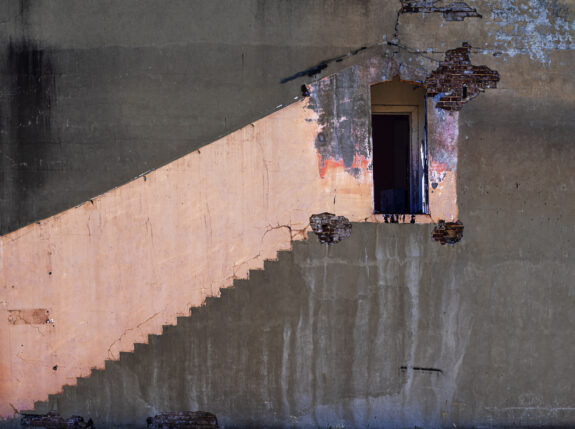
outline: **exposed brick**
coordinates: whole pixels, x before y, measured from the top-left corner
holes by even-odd
[[[320,214],[315,214],[310,217],[310,226],[319,239],[320,243],[325,243],[329,245],[337,243],[343,240],[351,235],[352,226],[348,219],[343,216],[337,216],[334,214],[325,212]]]
[[[440,242],[442,245],[447,244],[454,244],[458,242],[462,239],[463,235],[464,226],[460,221],[454,222],[445,222],[444,220],[440,220],[437,225],[434,229],[432,235],[434,240]]]
[[[427,88],[427,96],[433,96],[442,94],[436,106],[445,110],[461,110],[463,104],[474,98],[487,88],[496,88],[496,84],[500,80],[499,73],[483,65],[479,66],[472,65],[470,61],[469,54],[471,48],[469,44],[463,43],[462,47],[447,51],[445,60],[441,62],[438,68],[426,79],[425,84]]]
[[[443,17],[446,21],[462,21],[468,17],[472,17],[483,18],[476,9],[469,6],[464,2],[454,2],[443,5],[445,3],[441,0],[401,0],[402,6],[401,13],[442,13]]]
[[[67,419],[66,419],[53,411],[43,415],[22,414],[21,425],[23,427],[34,427],[50,429],[62,429],[71,428],[78,429],[94,427],[94,425],[91,418],[86,423],[82,416],[73,416]]]

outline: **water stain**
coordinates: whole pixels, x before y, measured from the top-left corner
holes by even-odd
[[[26,40],[16,42],[11,40],[4,49],[3,86],[6,92],[0,99],[0,114],[2,118],[0,134],[0,146],[4,155],[3,167],[6,180],[3,181],[2,194],[5,200],[15,204],[2,204],[3,215],[0,224],[0,232],[4,233],[11,229],[22,226],[30,219],[35,204],[31,197],[45,186],[46,174],[46,160],[53,142],[52,134],[51,115],[56,93],[54,70],[49,52]]]

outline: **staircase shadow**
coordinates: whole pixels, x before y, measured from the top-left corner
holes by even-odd
[[[40,414],[54,409],[64,416],[75,414],[94,419],[96,427],[145,427],[146,417],[168,411],[201,410],[215,413],[223,426],[244,427],[281,427],[303,423],[318,405],[336,403],[346,397],[398,393],[404,380],[398,370],[404,344],[403,336],[394,334],[405,328],[409,297],[408,289],[402,286],[380,287],[388,274],[378,270],[377,249],[384,242],[390,255],[397,251],[397,239],[380,237],[375,224],[354,224],[351,238],[335,246],[320,245],[314,235],[304,242],[294,242],[292,251],[280,251],[276,260],[264,262],[264,270],[251,270],[248,279],[235,280],[232,287],[221,289],[221,296],[207,298],[203,306],[192,308],[189,316],[179,317],[176,325],[164,326],[162,335],[150,335],[148,344],[135,343],[134,352],[122,352],[118,361],[106,361],[105,369],[93,369],[89,377],[78,378],[76,386],[64,386],[62,393],[50,396],[48,401],[35,403],[35,412]],[[386,268],[401,278],[403,269],[399,258],[391,257]],[[411,230],[418,235],[428,226],[411,225]]]

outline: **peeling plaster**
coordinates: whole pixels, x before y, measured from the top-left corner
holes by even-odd
[[[569,8],[557,0],[533,0],[523,3],[512,0],[487,0],[491,13],[490,21],[500,27],[493,35],[496,41],[494,47],[503,51],[510,56],[518,54],[528,54],[530,59],[549,65],[550,61],[547,50],[574,50],[575,46],[573,34],[575,30],[575,23],[569,13]]]
[[[316,113],[319,132],[315,141],[315,146],[318,156],[318,169],[320,177],[324,178],[328,169],[342,166],[346,172],[357,178],[361,177],[368,165],[371,155],[369,140],[369,123],[370,107],[367,92],[360,89],[366,86],[365,77],[361,75],[361,71],[359,67],[354,66],[334,75],[324,78],[312,86],[308,107]]]
[[[435,190],[434,184],[440,184],[445,178],[447,173],[455,171],[457,164],[457,144],[459,132],[458,119],[459,121],[459,112],[454,112],[444,111],[436,109],[440,120],[435,122],[433,127],[430,127],[430,137],[434,143],[428,147],[429,153],[429,180]]]
[[[398,52],[392,53],[386,45],[375,51],[373,56],[362,63],[310,85],[309,108],[314,111],[318,127],[315,143],[318,177],[328,180],[349,182],[342,176],[348,176],[368,187],[372,201],[372,146],[369,122],[371,114],[370,85],[390,80],[395,76],[399,76],[402,80],[420,83],[424,82],[429,73],[426,67],[406,62],[406,56]],[[434,108],[431,99],[428,99],[428,121],[429,181],[429,206],[430,216],[400,217],[399,222],[427,223],[438,219],[457,220],[456,178],[458,125],[458,113]],[[371,214],[366,220],[377,222],[388,222],[385,216]],[[373,211],[373,201],[369,203]],[[329,211],[340,212],[334,208]],[[340,189],[338,197],[343,193]]]

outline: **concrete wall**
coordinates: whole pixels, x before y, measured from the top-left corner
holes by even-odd
[[[137,345],[135,353],[122,354],[119,362],[109,362],[105,371],[94,371],[91,377],[79,380],[78,387],[65,388],[63,395],[54,396],[49,404],[38,404],[37,412],[54,408],[67,415],[73,412],[94,418],[96,424],[141,424],[147,417],[163,410],[208,409],[217,415],[224,427],[358,427],[390,425],[437,425],[448,401],[453,401],[459,375],[472,367],[461,365],[471,333],[474,288],[462,294],[456,282],[444,283],[445,276],[458,277],[466,283],[470,280],[457,263],[466,253],[459,248],[441,247],[430,239],[432,225],[370,224],[354,223],[351,238],[335,246],[320,245],[312,233],[310,241],[294,243],[293,252],[280,252],[278,261],[266,262],[263,270],[250,272],[250,280],[235,280],[234,286],[192,313],[191,317],[179,318],[177,326],[166,328],[161,336],[151,336],[149,345]],[[402,365],[440,368],[444,373],[401,370]]]
[[[559,1],[469,1],[484,16],[449,22],[441,13],[397,14],[400,5],[393,2],[312,2],[242,3],[200,2],[144,3],[141,9],[124,2],[75,7],[66,2],[6,4],[0,26],[5,43],[2,115],[3,226],[5,231],[74,204],[188,152],[294,99],[306,77],[281,86],[278,80],[315,65],[340,47],[373,46],[328,67],[323,73],[340,72],[314,84],[308,108],[296,104],[207,147],[82,206],[1,237],[2,332],[1,363],[3,416],[29,405],[99,365],[111,349],[111,358],[214,292],[224,283],[290,243],[289,228],[303,232],[309,214],[329,209],[358,221],[372,221],[369,176],[369,85],[394,77],[423,82],[445,57],[445,51],[470,42],[472,62],[498,71],[502,81],[452,113],[433,108],[428,136],[440,144],[430,147],[430,178],[441,179],[445,212],[465,223],[464,239],[454,249],[431,241],[431,225],[354,225],[351,239],[329,250],[310,244],[308,257],[283,260],[264,283],[254,280],[254,294],[231,308],[209,304],[194,320],[206,329],[184,328],[188,352],[164,337],[167,345],[136,353],[144,366],[122,361],[51,401],[64,413],[90,413],[103,425],[141,422],[141,417],[174,405],[215,410],[227,425],[264,425],[420,427],[575,425],[573,397],[574,260],[572,254],[575,186],[573,54],[573,4]],[[244,92],[237,92],[243,42],[254,48],[243,59],[254,58]],[[54,320],[43,325],[20,323],[40,314],[8,310],[49,310]],[[338,276],[325,285],[319,271],[332,265]],[[226,57],[225,61],[195,55],[179,62],[199,45],[201,53]],[[272,201],[262,197],[272,177],[278,179]],[[223,105],[237,115],[233,126],[222,120]],[[231,220],[234,232],[221,242],[206,233],[211,230],[224,237]],[[300,62],[284,74],[284,65],[295,56]],[[214,16],[225,17],[208,28],[202,25]],[[263,236],[274,242],[260,253]],[[307,291],[321,287],[318,300]],[[242,212],[227,204],[229,194]],[[257,331],[263,319],[270,332]],[[227,56],[225,46],[238,47]]]
[[[79,206],[6,235],[0,237],[1,281],[5,286],[0,321],[2,367],[1,412],[8,415],[15,409],[24,409],[89,373],[90,369],[103,367],[105,359],[113,359],[168,323],[231,283],[232,278],[243,278],[249,269],[260,266],[265,258],[274,258],[277,250],[289,248],[291,240],[304,238],[311,214],[331,211],[355,221],[388,222],[385,216],[373,214],[369,109],[349,111],[348,95],[369,107],[370,84],[386,79],[380,66],[376,77],[370,75],[375,60],[371,59],[318,82],[312,89],[312,99],[295,103],[180,159]],[[439,180],[430,197],[430,215],[402,216],[398,221],[427,223],[441,219],[456,220],[457,214],[454,180]],[[453,153],[444,143],[455,143],[452,134],[435,132],[429,138],[430,152],[451,160]],[[456,115],[431,110],[432,129],[457,127]],[[394,71],[393,62],[382,50],[374,58]],[[325,100],[335,100],[341,107],[335,112],[326,112]],[[340,125],[330,130],[321,123],[331,116]],[[355,129],[356,138],[350,138],[349,124],[363,124]],[[332,147],[317,146],[322,134]],[[456,170],[453,165],[445,178],[454,177]],[[342,90],[336,82],[350,82]]]
[[[493,239],[509,240],[509,233],[485,232],[489,217],[475,218],[463,241],[455,247],[441,246],[431,240],[432,225],[353,224],[351,238],[333,247],[319,244],[312,234],[311,241],[295,243],[293,251],[280,253],[278,262],[267,262],[263,271],[251,271],[249,280],[239,280],[219,298],[213,298],[158,336],[150,336],[150,345],[138,345],[134,353],[122,354],[119,362],[108,362],[105,371],[92,371],[92,376],[37,406],[37,413],[55,408],[64,415],[76,413],[94,418],[97,426],[142,425],[146,417],[165,410],[209,410],[216,413],[223,427],[368,427],[395,428],[418,427],[571,427],[575,421],[572,346],[572,294],[567,286],[573,267],[557,262],[552,273],[545,273],[539,256],[495,256],[490,243]]]
[[[229,286],[234,278],[244,278],[249,269],[261,266],[265,258],[274,258],[277,250],[289,248],[291,240],[301,238],[308,224],[309,214],[333,208],[337,196],[339,211],[359,219],[370,215],[370,183],[363,178],[332,172],[330,179],[321,180],[317,172],[317,158],[313,143],[317,131],[312,112],[302,102],[291,106],[183,158],[80,206],[0,238],[2,301],[0,330],[2,363],[0,396],[1,412],[5,415],[12,412],[11,404],[19,409],[31,408],[33,401],[59,391],[62,385],[75,383],[76,377],[89,374],[91,368],[103,367],[105,359],[117,359],[119,351],[132,350],[134,342],[145,341],[148,333],[159,332],[163,324],[174,323],[177,315],[187,314],[190,307],[200,305],[207,296],[218,294],[221,287]],[[32,317],[37,312],[45,317]]]

